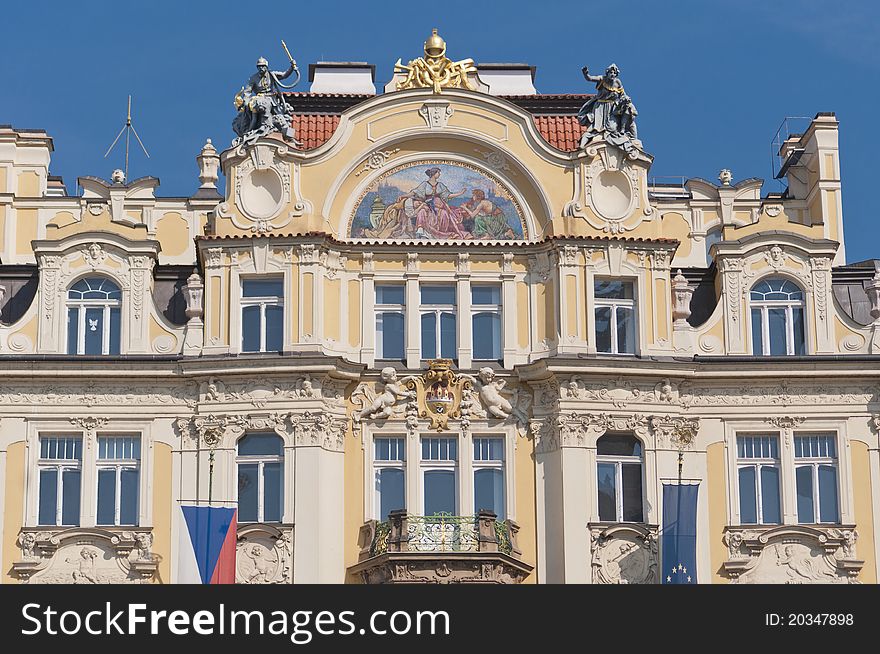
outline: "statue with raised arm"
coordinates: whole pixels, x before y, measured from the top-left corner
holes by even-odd
[[[638,113],[631,99],[626,93],[620,80],[618,67],[612,63],[601,77],[590,75],[588,67],[584,65],[582,72],[586,81],[595,83],[597,93],[583,104],[578,113],[578,123],[588,128],[581,138],[580,146],[584,147],[595,138],[602,135],[607,142],[620,148],[629,153],[637,145],[632,142],[638,139],[635,118]]]
[[[233,146],[253,141],[260,137],[276,131],[280,132],[286,141],[296,143],[295,132],[292,126],[292,111],[282,97],[283,89],[292,89],[300,79],[300,73],[295,62],[288,52],[291,66],[285,71],[271,71],[266,59],[261,57],[256,61],[257,72],[250,77],[246,84],[235,96],[234,103],[239,112],[233,122],[233,128],[238,136],[233,141]],[[295,74],[295,78],[292,84],[286,85],[280,82]]]

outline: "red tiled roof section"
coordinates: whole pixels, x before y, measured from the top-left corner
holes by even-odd
[[[564,115],[536,115],[533,119],[539,132],[550,145],[562,151],[573,151],[578,148],[580,137],[587,129],[578,123],[576,116]]]
[[[295,130],[296,138],[301,141],[303,150],[310,150],[319,147],[329,140],[340,122],[340,115],[298,114],[294,114],[292,123]]]
[[[554,116],[541,115],[533,117],[536,127],[544,139],[552,146],[563,151],[573,151],[578,148],[579,140],[586,128],[577,123],[577,116]],[[329,140],[339,123],[340,115],[296,114],[293,117],[293,126],[296,131],[296,137],[303,143],[302,150],[308,150],[315,149]]]

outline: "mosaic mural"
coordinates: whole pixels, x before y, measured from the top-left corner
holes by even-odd
[[[525,238],[524,222],[520,208],[509,191],[496,179],[487,173],[463,164],[440,161],[421,161],[395,167],[375,180],[364,192],[354,212],[349,233],[352,238],[455,240],[519,240]]]

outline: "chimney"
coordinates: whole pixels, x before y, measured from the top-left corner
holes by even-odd
[[[534,82],[536,67],[523,63],[482,63],[477,65],[478,73],[480,80],[489,87],[489,95],[533,95],[537,94]]]
[[[375,86],[375,65],[364,62],[318,62],[309,65],[310,93],[364,94],[374,95],[376,91]]]

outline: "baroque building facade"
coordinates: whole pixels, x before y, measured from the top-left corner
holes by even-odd
[[[48,172],[53,139],[45,132],[0,126],[0,518],[2,583],[174,583],[179,526],[174,517],[179,502],[238,506],[238,583],[660,583],[669,572],[662,568],[663,488],[669,484],[697,486],[695,577],[700,583],[876,583],[880,540],[879,276],[872,262],[845,263],[837,118],[823,112],[781,145],[783,193],[761,194],[762,179],[692,179],[673,185],[648,181],[653,159],[636,136],[633,105],[610,66],[593,95],[538,95],[529,66],[450,61],[436,32],[419,59],[399,66],[383,93],[373,93],[374,66],[323,62],[310,66],[311,92],[286,93],[282,111],[243,99],[238,144],[220,152],[208,141],[197,157],[201,187],[189,198],[160,197],[156,178],[79,178],[82,194],[73,196]],[[246,118],[275,122],[249,137]]]

